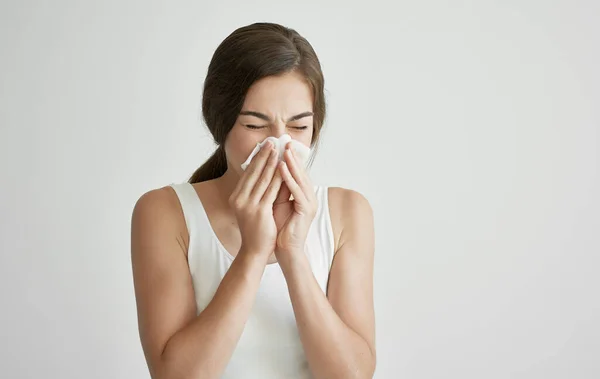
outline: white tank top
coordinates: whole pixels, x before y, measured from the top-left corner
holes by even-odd
[[[301,343],[286,282],[278,263],[266,265],[257,294],[256,299],[240,339],[224,372],[222,378],[259,378],[263,379],[278,378],[297,379],[312,378]],[[180,183],[170,185],[175,190],[182,207],[189,235],[188,263],[193,283],[198,314],[208,305],[234,258],[226,250],[214,232],[201,202],[193,186],[189,183]],[[334,253],[334,241],[328,204],[328,189],[323,186],[315,186],[315,191],[318,201],[318,209],[308,234],[305,251],[316,279],[325,294]]]

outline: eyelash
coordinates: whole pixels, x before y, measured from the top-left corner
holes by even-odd
[[[260,129],[265,127],[265,126],[247,125],[245,126],[251,129]],[[292,129],[300,130],[304,130],[307,129],[307,126],[302,126],[300,127],[292,127]]]

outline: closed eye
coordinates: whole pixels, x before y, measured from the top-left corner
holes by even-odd
[[[246,127],[250,129],[260,129],[265,127],[267,126],[263,126],[253,125],[247,124]],[[308,126],[300,126],[298,127],[290,127],[290,128],[298,130],[304,130],[308,128]]]

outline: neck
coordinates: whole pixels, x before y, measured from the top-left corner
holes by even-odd
[[[221,195],[224,199],[228,199],[232,194],[240,179],[240,175],[229,167],[224,174],[220,178],[215,179],[215,183]]]

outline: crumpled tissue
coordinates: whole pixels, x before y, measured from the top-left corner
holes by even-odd
[[[279,138],[273,137],[268,137],[256,146],[247,159],[241,166],[242,170],[246,170],[246,169],[254,157],[259,152],[261,148],[267,141],[271,141],[278,152],[278,160],[282,162],[286,145],[291,141],[290,149],[292,149],[296,156],[303,166],[306,166],[310,153],[310,148],[300,142],[293,140],[289,134],[282,134]]]

